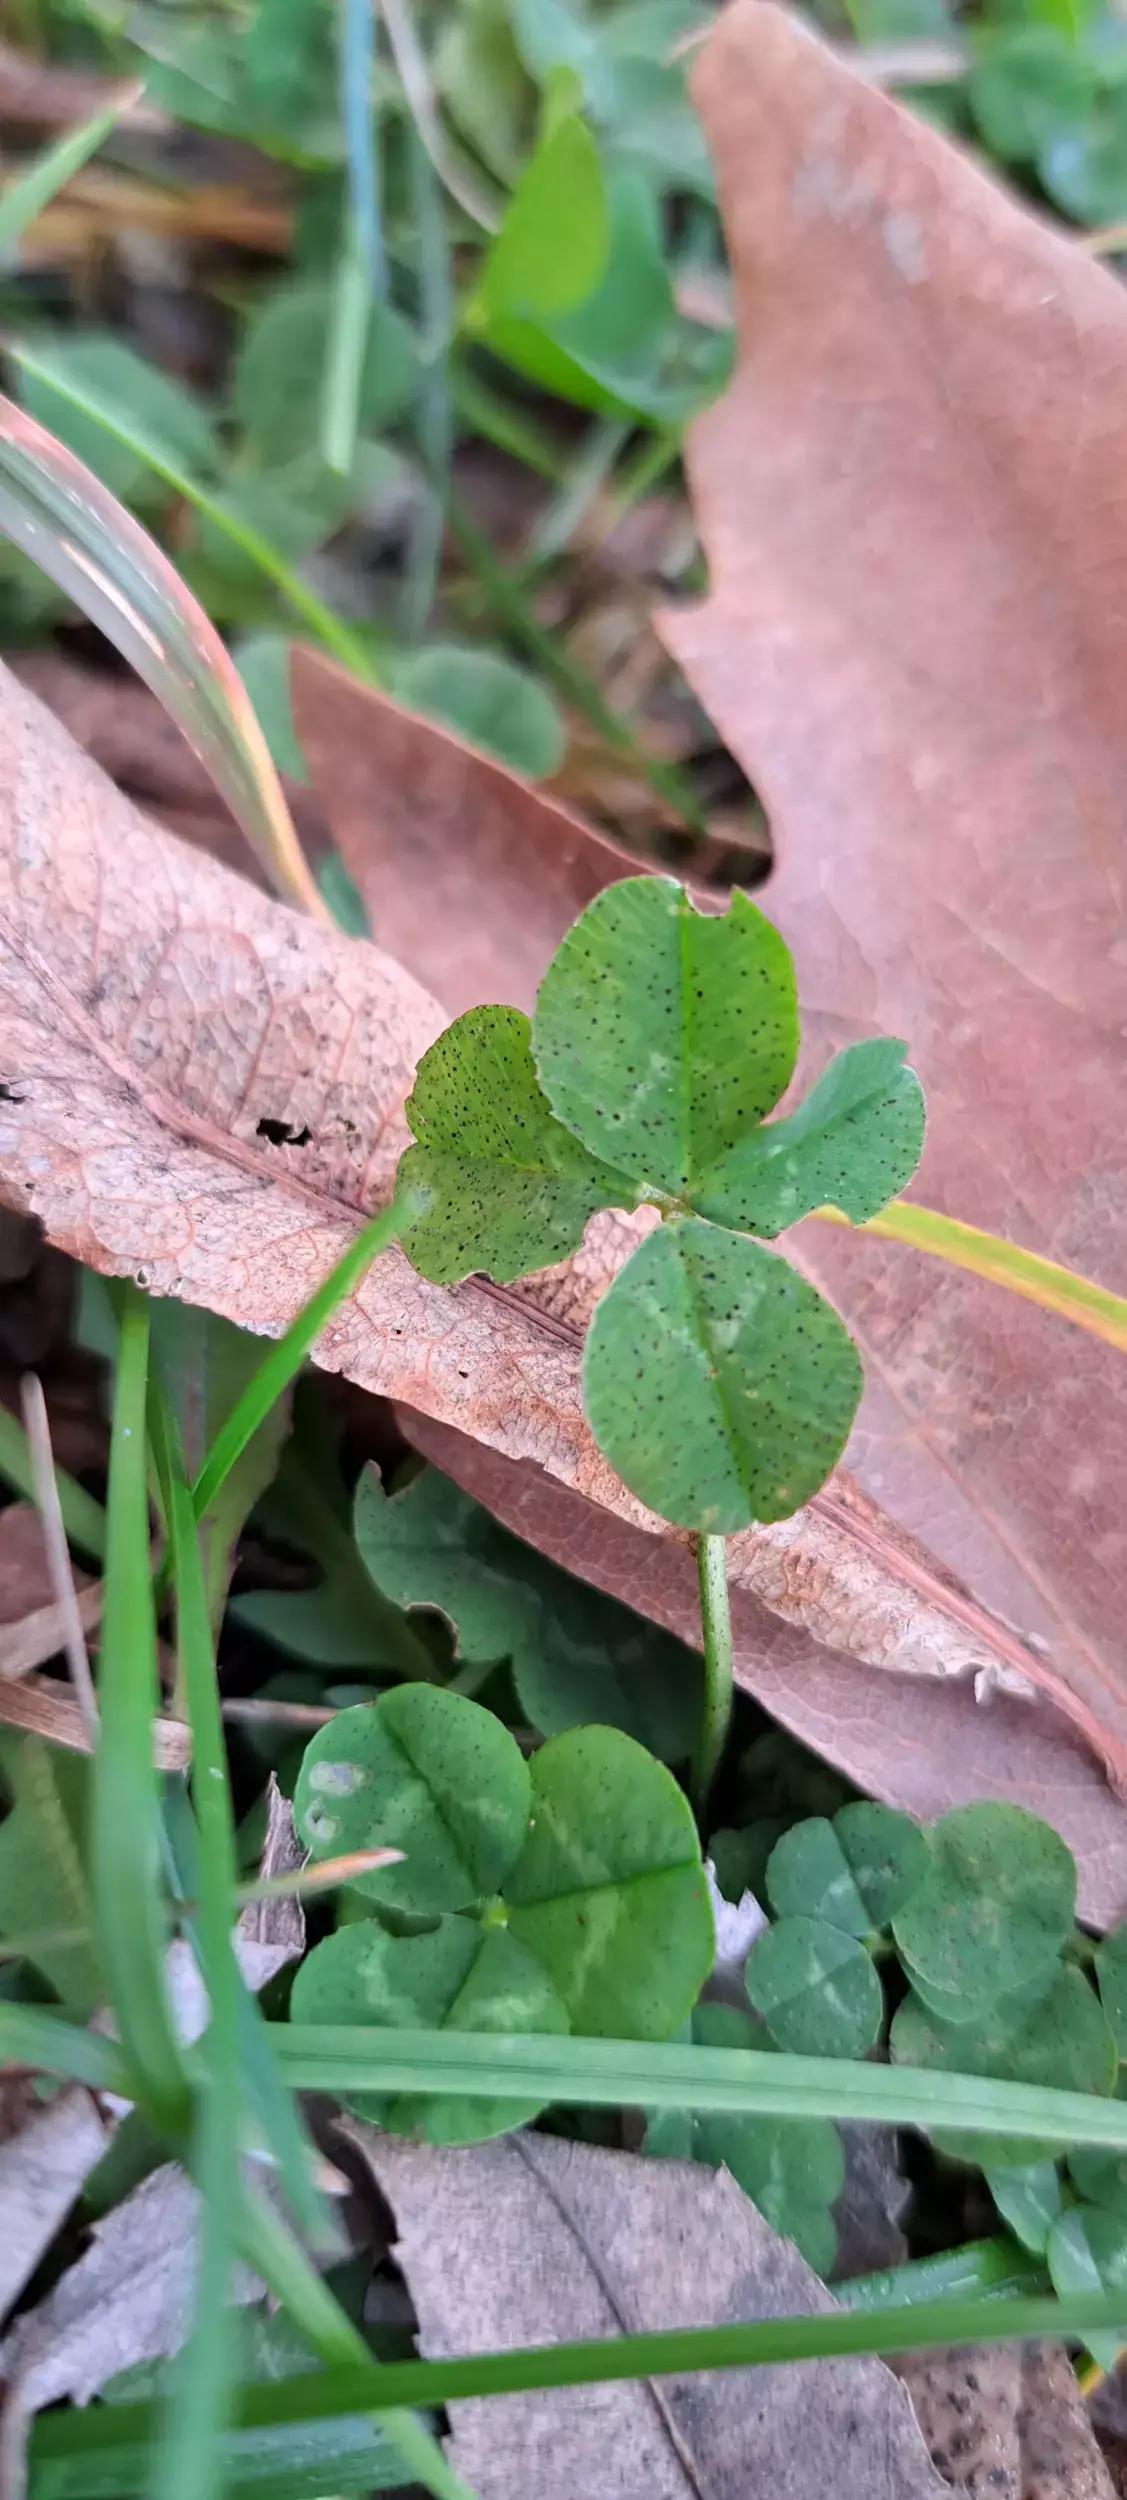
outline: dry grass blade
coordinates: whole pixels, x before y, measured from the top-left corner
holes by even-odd
[[[299,846],[273,762],[238,672],[206,615],[152,539],[80,460],[13,403],[0,396],[0,528],[97,623],[164,704],[204,762],[276,888],[286,899],[322,919],[328,915]]]
[[[58,1654],[70,1630],[77,1629],[82,1638],[96,1629],[101,1613],[103,1591],[98,1582],[76,1593],[73,1610],[56,1600],[34,1610],[18,1621],[0,1626],[0,1685],[25,1678]],[[0,1720],[4,1717],[4,1696],[0,1692]]]
[[[86,1629],[73,1574],[55,1472],[46,1404],[38,1375],[28,1373],[21,1384],[22,1406],[34,1477],[36,1497],[62,1635],[61,1639],[76,1696],[95,1741],[98,1733],[98,1708],[86,1644]]]
[[[312,1865],[304,1865],[287,1874],[262,1877],[239,1888],[237,1896],[240,1905],[249,1906],[305,1897],[352,1883],[360,1876],[403,1861],[404,1852],[393,1848],[358,1851]]]
[[[67,1686],[51,1679],[28,1673],[19,1682],[0,1681],[0,1723],[32,1733],[71,1752],[91,1755],[95,1745],[84,1710]],[[191,1760],[191,1742],[188,1728],[179,1721],[157,1716],[153,1722],[153,1758],[156,1769],[164,1771],[183,1771]]]

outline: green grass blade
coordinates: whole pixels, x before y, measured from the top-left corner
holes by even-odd
[[[943,2297],[979,2295],[991,2299],[1047,2294],[1051,2288],[1045,2269],[1011,2238],[999,2235],[834,2285],[834,2297],[845,2306],[870,2313],[880,2309],[899,2309]]]
[[[54,1472],[63,1521],[69,1543],[84,1555],[101,1561],[105,1553],[106,1521],[104,1509],[77,1480],[56,1464]],[[5,1407],[0,1404],[0,1478],[25,1499],[36,1501],[34,1471],[26,1433],[21,1422]]]
[[[0,199],[0,264],[11,253],[22,234],[64,186],[98,150],[114,128],[122,113],[144,93],[143,83],[135,82],[120,89],[110,105],[48,147],[16,178],[4,186]]]
[[[186,2078],[169,2011],[162,1972],[168,1939],[161,1861],[159,1798],[152,1749],[152,1723],[159,1703],[154,1602],[150,1563],[146,1415],[149,1339],[149,1305],[133,1288],[123,1298],[113,1409],[99,1686],[100,1736],[94,1759],[91,1812],[91,1873],[96,1929],[116,2022],[127,2059],[143,2082],[145,2102],[161,2122],[181,2127],[188,2112]]]
[[[265,2028],[284,2075],[293,2088],[348,2094],[363,2090],[446,2092],[473,2099],[559,2100],[577,2106],[693,2108],[716,2113],[828,2118],[920,2127],[939,2121],[947,2132],[1002,2132],[1065,2147],[1086,2144],[1127,2152],[1127,2102],[1080,2093],[974,2077],[854,2062],[669,2043],[375,2029],[368,2027],[267,2024]],[[128,2091],[121,2051],[60,2019],[26,2006],[0,2005],[0,2057]]]
[[[0,2063],[79,2081],[96,2091],[107,2091],[132,2100],[137,2094],[139,2084],[119,2044],[34,2005],[0,2002]]]
[[[238,2011],[241,2062],[246,2096],[252,2106],[296,2226],[321,2259],[329,2263],[344,2253],[342,2235],[333,2212],[316,2184],[316,2157],[293,2093],[282,2077],[257,2001],[240,1976]],[[165,1831],[172,1885],[182,1905],[199,1899],[199,1837],[189,1801],[183,1788],[171,1786],[165,1802]],[[182,1906],[181,1916],[186,1932],[199,1938],[194,1913]]]
[[[381,2413],[405,2403],[434,2406],[475,2399],[713,2370],[897,2353],[980,2341],[1069,2340],[1122,2327],[1126,2294],[1097,2291],[1060,2299],[1038,2296],[998,2302],[971,2295],[932,2301],[904,2310],[863,2313],[845,2310],[702,2328],[638,2333],[611,2339],[506,2350],[438,2360],[347,2366],[242,2391],[235,2415],[240,2425],[294,2424],[354,2415],[366,2407]],[[143,2437],[154,2416],[149,2405],[130,2405],[82,2416],[92,2452]],[[75,2416],[46,2416],[37,2427],[32,2450],[35,2462],[76,2452]]]
[[[458,357],[451,364],[451,392],[455,414],[470,433],[479,434],[548,483],[562,490],[567,471],[564,454],[544,429],[518,404],[507,399],[480,376],[466,359]]]
[[[384,2364],[375,2364],[362,2337],[275,2211],[251,2189],[242,2199],[240,2237],[241,2251],[306,2335],[311,2346],[331,2369],[338,2363],[369,2386],[381,2387]],[[448,2465],[439,2443],[404,2406],[380,2407],[386,2430],[400,2451],[410,2479],[421,2484],[439,2500],[475,2500],[475,2496]],[[369,2394],[354,2411],[373,2410]]]
[[[341,251],[335,278],[320,418],[321,453],[327,467],[342,476],[351,475],[357,443],[361,386],[370,319],[370,295],[368,275],[356,239],[349,238]]]
[[[206,2071],[196,2104],[192,2169],[201,2195],[194,2320],[191,2334],[180,2358],[153,2471],[153,2500],[213,2500],[222,2487],[221,2449],[237,2367],[237,2353],[226,2318],[234,2257],[243,2087],[239,2015],[241,1980],[232,1945],[238,1866],[206,1582],[196,1522],[171,1410],[158,1389],[155,1399],[156,1438],[162,1443],[176,1617],[178,1678],[193,1736],[192,1791],[198,1826],[199,1925],[211,2018],[200,2049]]]
[[[372,675],[366,650],[349,626],[322,601],[270,541],[215,494],[184,470],[125,413],[57,368],[52,359],[21,340],[9,338],[3,344],[13,363],[44,382],[148,466],[151,471],[222,534],[260,571],[311,633],[346,666],[365,678]],[[7,444],[0,476],[9,489],[0,518],[37,562],[122,646],[120,616],[114,621],[112,599],[95,611],[90,599],[88,570],[62,572],[42,542],[37,547],[13,525],[11,487],[27,488],[26,464],[18,465],[19,444]],[[140,636],[128,645],[127,654],[148,680]],[[46,433],[21,411],[25,440]],[[144,537],[119,504],[115,506],[123,522]],[[72,472],[83,466],[66,455]],[[83,470],[88,489],[98,484]]]
[[[380,200],[380,171],[376,116],[376,27],[375,0],[340,0],[340,95],[347,161],[349,206],[356,255],[364,289],[365,313],[369,297],[384,297],[387,292],[387,268]]]
[[[263,2500],[321,2500],[330,2493],[338,2500],[369,2500],[373,2491],[403,2492],[403,2460],[387,2435],[382,2418],[366,2412],[346,2418],[332,2417],[322,2423],[231,2430],[226,2436],[223,2454],[224,2483],[231,2492]],[[34,2500],[137,2500],[146,2491],[152,2451],[150,2439],[129,2436],[93,2453],[82,2445],[66,2454],[34,2455],[32,2465]],[[91,2416],[83,2412],[57,2417],[82,2422]]]
[[[596,2107],[689,2108],[713,2112],[868,2121],[922,2127],[939,2122],[947,2133],[989,2131],[1066,2146],[1089,2144],[1127,2151],[1127,2103],[1074,2091],[854,2061],[668,2043],[295,2024],[270,2028],[284,2069],[294,2086],[350,2096],[359,2091],[452,2093],[472,2099],[512,2098]]]
[[[428,490],[412,528],[402,600],[403,631],[407,640],[413,641],[423,634],[437,591],[445,532],[455,428],[450,393],[450,347],[456,324],[448,227],[434,166],[413,122],[406,132],[412,222],[416,237],[417,290],[421,348],[416,414],[416,433]]]
[[[407,1218],[398,1199],[364,1226],[284,1335],[272,1347],[230,1413],[215,1440],[192,1489],[196,1519],[203,1516],[270,1408],[294,1379],[321,1332],[341,1302],[354,1291],[371,1261],[395,1241]]]

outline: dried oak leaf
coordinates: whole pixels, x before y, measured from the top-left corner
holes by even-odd
[[[604,885],[637,870],[638,862],[498,762],[306,650],[293,654],[291,677],[295,726],[339,848],[366,902],[377,941],[443,1002],[452,1018],[471,1005],[498,1000],[530,1010],[541,977],[565,929]]]
[[[446,1019],[434,1000],[383,954],[299,917],[144,822],[25,691],[0,673],[0,1194],[41,1217],[54,1243],[93,1266],[201,1304],[264,1334],[287,1325],[354,1233],[359,1214],[387,1193],[405,1134],[401,1107],[418,1057]],[[654,1519],[627,1495],[585,1429],[580,1384],[581,1326],[622,1249],[623,1225],[611,1217],[593,1225],[580,1257],[516,1293],[474,1282],[447,1293],[424,1284],[397,1252],[382,1258],[322,1335],[319,1361],[551,1476],[654,1540]],[[840,1479],[794,1520],[731,1541],[732,1580],[782,1619],[794,1645],[776,1690],[799,1708],[811,1643],[911,1677],[951,1678],[991,1665],[1055,1689],[1052,1668],[947,1581]],[[1085,1861],[1085,1901],[1093,1918],[1113,1915],[1124,1893],[1123,1820],[1086,1764],[1063,1829]],[[857,1754],[830,1723],[822,1740],[880,1793],[898,1796],[898,1770],[881,1770],[883,1700]],[[996,1786],[984,1714],[976,1794]],[[741,1649],[740,1679],[759,1689],[759,1652]],[[692,1574],[685,1539],[655,1541]],[[635,1569],[630,1593],[652,1611],[644,1578]]]
[[[950,143],[861,81],[775,6],[735,0],[698,58],[693,87],[714,154],[735,282],[741,356],[729,394],[692,428],[688,469],[712,583],[706,604],[661,619],[665,639],[768,806],[780,865],[764,899],[793,946],[814,1054],[873,1030],[905,1034],[928,1093],[930,1123],[920,1196],[1124,1290],[1127,1201],[1121,1118],[1127,1063],[1124,985],[1122,619],[1127,598],[1123,466],[1127,435],[1127,298],[1115,278],[1005,195]],[[1104,1752],[1121,1787],[1127,1774],[1127,1682],[1121,1665],[1127,1550],[1121,1491],[1127,1452],[1127,1369],[1092,1339],[905,1251],[807,1226],[801,1254],[862,1341],[870,1388],[850,1455],[862,1485],[1055,1663],[1072,1715]]]
[[[399,2257],[418,2315],[420,2348],[428,2357],[832,2309],[835,2303],[794,2247],[774,2234],[729,2175],[530,2133],[453,2152],[408,2144],[351,2120],[343,2131],[364,2156],[396,2219]],[[903,2390],[880,2361],[862,2359],[658,2379],[451,2403],[451,2461],[484,2500],[533,2491],[548,2500],[690,2500],[743,2500],[752,2493],[789,2500],[947,2500],[947,2488],[933,2471]]]

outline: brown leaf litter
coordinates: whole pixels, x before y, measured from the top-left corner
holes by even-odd
[[[270,1334],[285,1326],[350,1239],[359,1213],[388,1192],[405,1133],[401,1107],[418,1057],[444,1021],[438,1004],[380,952],[301,919],[143,822],[13,680],[0,676],[0,996],[3,1042],[0,1154],[4,1197],[41,1217],[54,1243],[104,1272],[124,1274]],[[396,1252],[382,1259],[326,1331],[317,1354],[325,1365],[545,1468],[602,1507],[651,1526],[592,1444],[582,1414],[579,1328],[630,1232],[612,1220],[594,1228],[581,1258],[516,1295],[474,1282],[449,1294],[425,1285]],[[843,1485],[792,1521],[731,1541],[732,1576],[803,1632],[869,1662],[928,1677],[973,1672],[989,1658],[1050,1684],[1050,1670],[980,1609],[936,1578]],[[1099,1848],[1098,1784],[1078,1841]]]
[[[342,2133],[364,2156],[396,2219],[398,2256],[419,2318],[419,2350],[427,2357],[834,2309],[833,2299],[790,2243],[776,2236],[727,2173],[680,2162],[656,2162],[551,2136],[526,2134],[455,2151],[410,2144],[349,2119]],[[551,2390],[450,2404],[450,2461],[483,2500],[536,2491],[539,2500],[696,2500],[706,2490],[712,2500],[826,2500],[947,2500],[947,2488],[930,2463],[905,2392],[879,2360],[853,2359]]]

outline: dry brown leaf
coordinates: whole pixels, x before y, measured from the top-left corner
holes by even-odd
[[[296,730],[341,853],[367,905],[377,943],[442,1000],[451,1017],[474,1004],[496,1000],[530,1009],[544,969],[565,929],[602,886],[636,870],[637,862],[501,765],[307,650],[293,654],[292,689]]]
[[[1124,770],[1121,619],[1127,588],[1122,482],[1127,396],[1127,303],[1117,281],[1004,195],[945,139],[861,82],[775,6],[736,0],[698,59],[693,86],[716,160],[744,353],[728,396],[693,427],[689,474],[712,579],[706,605],[662,619],[666,639],[767,805],[781,862],[765,901],[792,943],[816,1052],[873,1030],[907,1035],[930,1100],[922,1198],[1123,1288],[1124,928],[1119,868]],[[870,1390],[851,1456],[863,1485],[1053,1660],[1077,1721],[1127,1775],[1127,1685],[1121,1665],[1127,1558],[1121,1488],[1127,1452],[1127,1373],[1095,1341],[906,1252],[807,1226],[803,1257],[843,1308],[865,1349]]]
[[[91,2093],[75,2086],[59,2093],[46,2109],[40,2107],[17,2132],[0,2145],[0,2317],[7,2315],[60,2227],[90,2173],[105,2151],[110,2131]]]
[[[1113,2486],[1090,2423],[1067,2352],[1058,2344],[968,2346],[907,2356],[896,2366],[909,2390],[920,2426],[935,2464],[948,2483],[979,2500],[1113,2500]]]
[[[126,1274],[269,1334],[286,1326],[354,1234],[358,1214],[387,1193],[405,1133],[401,1105],[419,1055],[445,1021],[438,1004],[383,954],[305,921],[143,822],[23,689],[0,672],[0,1182],[5,1199],[37,1213],[58,1246],[106,1273]],[[318,1360],[518,1458],[528,1458],[672,1552],[593,1446],[582,1413],[579,1330],[631,1232],[603,1218],[576,1261],[514,1294],[475,1282],[448,1293],[425,1285],[396,1252],[379,1261],[321,1338]],[[885,1668],[941,1679],[990,1667],[1054,1687],[1052,1668],[927,1563],[839,1478],[797,1519],[731,1540],[732,1579],[784,1618],[805,1662],[812,1640]],[[1091,1916],[1117,1908],[1124,1881],[1095,1777],[1086,1779],[1092,1810],[1078,1834]],[[272,1144],[279,1122],[308,1143]],[[744,1680],[759,1689],[758,1661],[744,1654]],[[839,1753],[837,1725],[823,1725],[820,1742]],[[650,1609],[634,1560],[629,1590]],[[980,1762],[975,1794],[995,1784]],[[862,1749],[868,1777],[874,1729]]]
[[[22,2316],[0,2345],[0,2368],[18,2413],[30,2413],[65,2396],[85,2404],[114,2374],[137,2363],[170,2355],[180,2348],[191,2322],[194,2293],[198,2203],[195,2189],[182,2171],[170,2164],[155,2171],[93,2230],[90,2245],[39,2305]],[[230,2298],[239,2305],[262,2296],[263,2287],[245,2267],[234,2268]]]
[[[299,1896],[283,1894],[245,1906],[238,1921],[238,1950],[243,1974],[252,1990],[260,1989],[270,1977],[304,1952],[306,1939],[305,1913]],[[306,1864],[308,1854],[296,1834],[292,1806],[280,1789],[275,1773],[271,1770],[266,1791],[267,1827],[258,1871],[263,1880],[294,1874]]]
[[[832,2309],[832,2298],[791,2244],[776,2236],[728,2174],[528,2133],[454,2152],[413,2145],[351,2119],[343,2132],[363,2154],[397,2221],[398,2255],[418,2316],[420,2350],[428,2357]],[[452,2463],[484,2500],[535,2492],[543,2500],[736,2500],[826,2500],[946,2500],[946,2487],[932,2470],[904,2391],[880,2361],[861,2359],[558,2390],[450,2405]]]

